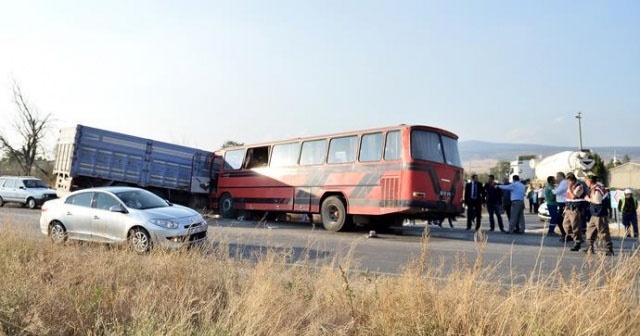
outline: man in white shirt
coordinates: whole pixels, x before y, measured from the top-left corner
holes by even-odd
[[[565,174],[562,172],[558,172],[556,175],[556,179],[557,187],[552,190],[552,192],[556,197],[556,201],[558,204],[559,225],[557,226],[560,230],[562,237],[559,239],[563,242],[571,241],[572,237],[568,236],[563,226],[564,218],[564,211],[566,204],[566,195],[568,184]]]

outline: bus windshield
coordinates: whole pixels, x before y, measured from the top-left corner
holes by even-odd
[[[413,158],[419,160],[425,160],[440,163],[444,163],[455,166],[461,167],[461,163],[457,146],[457,140],[446,136],[441,136],[436,133],[424,130],[413,130],[411,133],[411,153]]]

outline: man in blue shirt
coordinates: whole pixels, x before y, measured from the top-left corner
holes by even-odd
[[[513,183],[506,185],[499,185],[498,187],[503,190],[507,190],[510,192],[511,208],[511,215],[509,221],[509,233],[524,233],[525,231],[524,206],[525,186],[521,183],[518,175],[513,175]]]

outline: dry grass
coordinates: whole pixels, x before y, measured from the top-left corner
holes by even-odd
[[[537,270],[532,270],[529,280],[524,286],[506,286],[492,265],[485,265],[481,256],[476,260],[461,258],[453,268],[430,264],[428,239],[424,240],[422,254],[398,276],[377,276],[352,270],[348,258],[324,264],[307,260],[294,265],[286,263],[287,253],[270,252],[255,261],[236,260],[228,256],[228,245],[211,251],[158,252],[141,257],[123,249],[112,249],[92,244],[71,244],[55,246],[5,228],[0,233],[0,334],[13,335],[633,335],[640,328],[639,281],[640,258],[638,254],[609,258],[593,257],[581,272],[567,278],[558,273],[540,276]],[[481,240],[477,244],[480,253],[486,243]]]

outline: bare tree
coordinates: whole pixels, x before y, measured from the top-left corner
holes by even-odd
[[[225,148],[238,146],[242,146],[244,144],[239,142],[231,140],[227,140],[227,141],[223,143],[222,147],[223,149]]]
[[[13,94],[14,102],[17,108],[17,115],[12,124],[12,128],[19,135],[22,144],[18,146],[13,146],[10,140],[4,133],[0,133],[0,145],[9,158],[17,163],[20,167],[24,175],[31,175],[34,167],[47,175],[49,173],[37,165],[37,159],[39,154],[43,154],[43,140],[50,126],[51,114],[42,115],[34,108],[29,103],[15,80],[13,80],[12,90]]]

